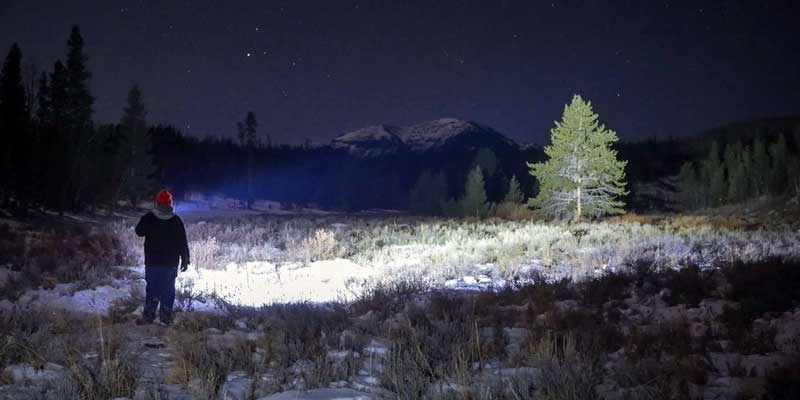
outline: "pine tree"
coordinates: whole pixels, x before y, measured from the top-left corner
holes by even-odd
[[[678,177],[679,201],[684,207],[691,209],[698,208],[701,204],[701,197],[700,188],[704,186],[700,182],[694,163],[689,161],[682,164]]]
[[[781,134],[775,143],[772,143],[769,147],[770,160],[769,177],[769,192],[774,195],[781,195],[786,192],[788,180],[787,171],[788,167],[787,163],[788,155],[788,149],[785,136]]]
[[[246,178],[246,188],[247,192],[246,199],[246,208],[251,209],[254,202],[255,156],[255,150],[259,143],[257,132],[258,123],[254,113],[251,111],[247,113],[244,121],[237,123],[239,142],[245,148],[247,153]]]
[[[752,191],[751,196],[756,197],[767,193],[768,185],[768,181],[770,170],[770,159],[765,144],[758,135],[753,142],[752,152],[750,157],[752,161],[750,179],[750,187]]]
[[[702,162],[701,180],[707,184],[697,188],[703,199],[704,206],[717,206],[723,203],[726,195],[725,170],[719,154],[719,149],[716,141],[714,141],[710,148],[708,157]]]
[[[88,58],[84,52],[84,40],[81,34],[78,26],[73,26],[71,32],[68,42],[68,50],[66,68],[67,75],[68,113],[68,117],[72,127],[78,131],[90,127],[92,123],[92,118],[94,98],[90,94],[88,81],[91,77],[91,73],[87,70],[86,65]]]
[[[31,133],[28,124],[25,93],[22,81],[22,73],[21,66],[22,54],[18,44],[13,44],[6,58],[0,73],[0,137],[3,144],[2,165],[2,200],[6,204],[10,195],[14,194],[22,212],[26,209],[29,194],[27,190],[30,186],[30,176],[32,149]]]
[[[750,153],[748,149],[742,146],[741,142],[737,142],[733,144],[726,146],[724,158],[724,162],[728,176],[728,202],[733,203],[744,201],[749,197],[749,167]]]
[[[50,79],[49,87],[40,88],[40,97],[39,124],[44,146],[43,152],[46,156],[42,163],[42,167],[45,172],[45,205],[63,210],[62,203],[67,191],[66,183],[69,168],[68,159],[69,145],[67,131],[67,84],[66,69],[61,61],[56,61]],[[46,103],[46,107],[41,106]]]
[[[94,99],[89,92],[89,80],[91,76],[86,67],[87,57],[84,52],[84,41],[79,28],[74,26],[69,37],[66,67],[66,106],[64,112],[66,123],[64,128],[66,139],[65,156],[67,172],[67,178],[62,190],[59,205],[59,211],[63,212],[66,208],[76,209],[80,207],[84,201],[84,190],[91,180],[95,177],[96,169],[92,168],[92,164],[99,156],[98,152],[100,148],[94,138],[92,119]]]
[[[122,181],[124,194],[134,207],[138,204],[139,200],[145,197],[152,191],[154,184],[151,177],[155,172],[152,153],[152,142],[148,133],[146,121],[146,110],[139,87],[135,84],[130,90],[127,97],[127,103],[120,125],[124,151],[121,152],[124,167]]]
[[[37,93],[36,122],[37,120],[38,125],[44,127],[49,126],[50,122],[49,119],[51,110],[50,107],[50,87],[47,75],[44,71],[38,80]]]
[[[504,203],[521,204],[524,200],[520,185],[515,175],[512,175],[510,182],[509,180],[508,190],[506,194],[504,199]]]
[[[591,103],[575,95],[570,104],[565,106],[562,119],[551,131],[551,144],[544,149],[549,158],[545,163],[528,164],[531,174],[539,180],[539,194],[531,201],[531,205],[540,208],[549,215],[563,217],[573,214],[574,221],[579,221],[583,215],[596,216],[623,212],[624,203],[619,197],[628,194],[625,190],[625,161],[617,160],[617,152],[611,148],[611,144],[617,141],[616,133],[598,122],[598,116],[592,110]]]
[[[460,201],[464,216],[473,216],[481,218],[486,216],[490,209],[485,189],[485,184],[481,167],[477,164],[469,174],[466,181],[464,195]]]

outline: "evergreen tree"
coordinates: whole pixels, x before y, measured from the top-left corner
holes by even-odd
[[[505,196],[504,201],[506,203],[521,204],[524,200],[520,185],[515,175],[512,175],[510,182],[509,180],[508,190]]]
[[[135,84],[130,90],[127,97],[127,104],[120,122],[120,129],[124,145],[121,154],[124,166],[122,180],[122,189],[125,195],[134,207],[138,204],[139,200],[149,195],[154,186],[152,176],[155,172],[152,153],[152,142],[149,136],[146,121],[146,110],[139,87]],[[116,196],[112,196],[112,200],[116,200]]]
[[[72,128],[76,129],[76,132],[85,133],[80,131],[85,129],[91,127],[94,99],[91,95],[89,89],[89,80],[92,74],[87,70],[86,65],[88,58],[84,52],[84,40],[81,35],[79,27],[73,25],[68,42],[68,50],[66,68],[67,75],[68,113],[68,117]]]
[[[30,174],[32,150],[31,133],[29,127],[26,108],[26,98],[22,78],[21,62],[22,54],[18,44],[13,44],[0,72],[0,137],[3,143],[2,170],[3,187],[1,189],[3,203],[7,203],[11,194],[15,196],[19,207],[23,211],[27,208],[28,192],[30,185]]]
[[[257,136],[257,131],[258,123],[254,113],[251,111],[247,113],[244,121],[237,123],[239,142],[245,148],[247,153],[246,178],[246,208],[251,209],[254,202],[255,149],[259,146],[259,140]]]
[[[702,198],[703,206],[716,206],[723,203],[726,195],[725,168],[720,158],[718,145],[714,140],[710,148],[708,157],[703,161],[702,165],[701,180],[707,184],[696,188]]]
[[[697,208],[701,206],[701,201],[702,195],[700,189],[706,185],[701,184],[695,167],[692,162],[685,162],[681,167],[678,177],[679,201],[684,207],[691,209]]]
[[[100,156],[96,153],[100,148],[98,141],[93,140],[94,133],[91,119],[93,111],[92,107],[94,100],[89,91],[89,80],[91,76],[86,67],[87,57],[84,52],[84,41],[77,26],[73,26],[69,37],[66,70],[66,106],[64,112],[65,119],[64,132],[66,139],[65,155],[67,177],[62,189],[58,208],[61,213],[67,208],[76,209],[80,207],[84,201],[84,190],[97,171],[91,164]]]
[[[36,100],[37,98],[36,116],[36,120],[39,126],[43,126],[45,127],[50,125],[50,121],[48,119],[50,116],[50,86],[48,80],[47,75],[44,71],[38,80],[37,93]]]
[[[490,208],[487,198],[482,170],[483,169],[477,164],[470,173],[467,178],[464,195],[461,200],[461,206],[464,216],[473,216],[481,218],[486,216],[489,212]]]
[[[769,176],[769,192],[774,195],[781,195],[786,191],[788,178],[787,172],[788,148],[785,136],[781,133],[776,142],[769,146],[770,161]]]
[[[749,180],[748,175],[749,169],[748,167],[749,153],[739,141],[731,145],[726,146],[724,157],[724,161],[728,176],[728,194],[727,198],[729,203],[734,203],[743,201],[748,198],[748,188]]]
[[[592,110],[591,103],[584,100],[576,94],[569,105],[565,106],[562,119],[551,131],[551,144],[544,149],[549,158],[545,163],[528,164],[531,174],[539,180],[539,194],[530,202],[533,206],[538,207],[550,215],[562,218],[572,213],[575,221],[579,221],[583,215],[596,216],[623,212],[624,203],[619,197],[628,194],[625,190],[625,161],[617,160],[617,152],[610,147],[617,139],[616,133],[598,122],[598,116]]]
[[[39,100],[40,107],[39,114],[39,124],[40,134],[43,138],[43,151],[46,156],[42,162],[41,168],[45,171],[45,205],[62,210],[62,201],[65,197],[67,189],[66,182],[68,175],[68,159],[69,145],[67,133],[67,101],[68,97],[66,88],[67,84],[66,69],[61,62],[57,61],[54,65],[50,80],[49,87],[40,87]],[[43,103],[47,107],[42,107]]]
[[[442,213],[442,202],[446,200],[447,196],[447,184],[445,175],[441,172],[435,174],[429,171],[423,171],[412,188],[409,195],[409,209],[421,215],[438,215]]]
[[[752,152],[750,157],[752,161],[750,177],[750,189],[752,190],[751,197],[757,197],[767,193],[769,180],[770,168],[770,158],[768,154],[766,146],[758,135],[753,142]]]

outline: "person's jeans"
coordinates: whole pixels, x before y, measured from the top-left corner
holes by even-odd
[[[155,319],[156,309],[158,307],[160,322],[168,324],[172,322],[172,313],[175,296],[175,282],[177,275],[177,268],[173,267],[156,267],[149,266],[145,267],[146,294],[143,317],[146,321],[151,322]]]

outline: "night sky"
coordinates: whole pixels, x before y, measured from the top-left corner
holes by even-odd
[[[49,71],[57,58],[64,59],[70,26],[78,23],[86,43],[97,122],[119,121],[128,88],[135,82],[143,88],[150,123],[170,123],[193,135],[232,136],[247,110],[254,110],[261,124],[259,131],[279,143],[326,142],[339,134],[373,124],[405,125],[446,116],[483,122],[521,143],[547,143],[551,127],[574,92],[592,101],[603,122],[627,140],[684,135],[738,120],[800,113],[800,8],[797,1],[578,2],[522,1],[315,1],[27,1],[0,2],[0,34],[3,56],[14,41],[21,45],[25,63],[32,61]]]

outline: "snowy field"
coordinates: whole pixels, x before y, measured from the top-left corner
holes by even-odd
[[[259,306],[277,303],[353,301],[376,286],[408,282],[420,287],[476,291],[497,290],[542,280],[554,282],[566,277],[578,281],[645,264],[661,270],[681,268],[692,265],[707,269],[739,262],[755,262],[776,258],[792,260],[800,259],[800,233],[788,226],[776,225],[751,230],[742,221],[697,216],[619,218],[597,223],[566,225],[532,221],[476,220],[448,220],[412,217],[387,212],[350,215],[312,211],[300,214],[283,211],[273,204],[259,204],[256,210],[235,209],[223,203],[212,206],[209,202],[196,201],[177,205],[178,212],[185,219],[192,257],[191,269],[179,275],[177,283],[179,296],[188,308],[206,309],[215,307],[214,298],[236,306]],[[118,277],[95,288],[60,283],[51,289],[36,289],[26,293],[25,298],[56,304],[68,309],[93,309],[104,313],[113,300],[143,293],[142,239],[134,236],[135,214],[107,226],[129,252],[134,263],[112,267],[125,272]]]
[[[8,300],[1,300],[0,399],[35,398],[37,393],[83,399],[83,381],[98,379],[92,390],[144,400],[155,388],[169,398],[286,399],[367,399],[540,398],[539,394],[563,390],[608,398],[748,398],[749,394],[782,393],[796,379],[792,373],[800,364],[797,262],[800,258],[800,231],[783,223],[754,225],[738,218],[703,216],[630,216],[569,226],[540,221],[456,220],[411,217],[389,212],[348,215],[336,213],[222,209],[195,204],[177,210],[185,218],[193,265],[177,277],[176,324],[170,329],[133,324],[140,315],[145,290],[142,243],[132,230],[139,215],[95,216],[67,216],[70,220],[91,223],[91,228],[70,227],[65,231],[31,231],[21,240],[22,224],[3,229],[0,246],[25,249],[22,260],[30,272],[0,268],[0,283]]]

